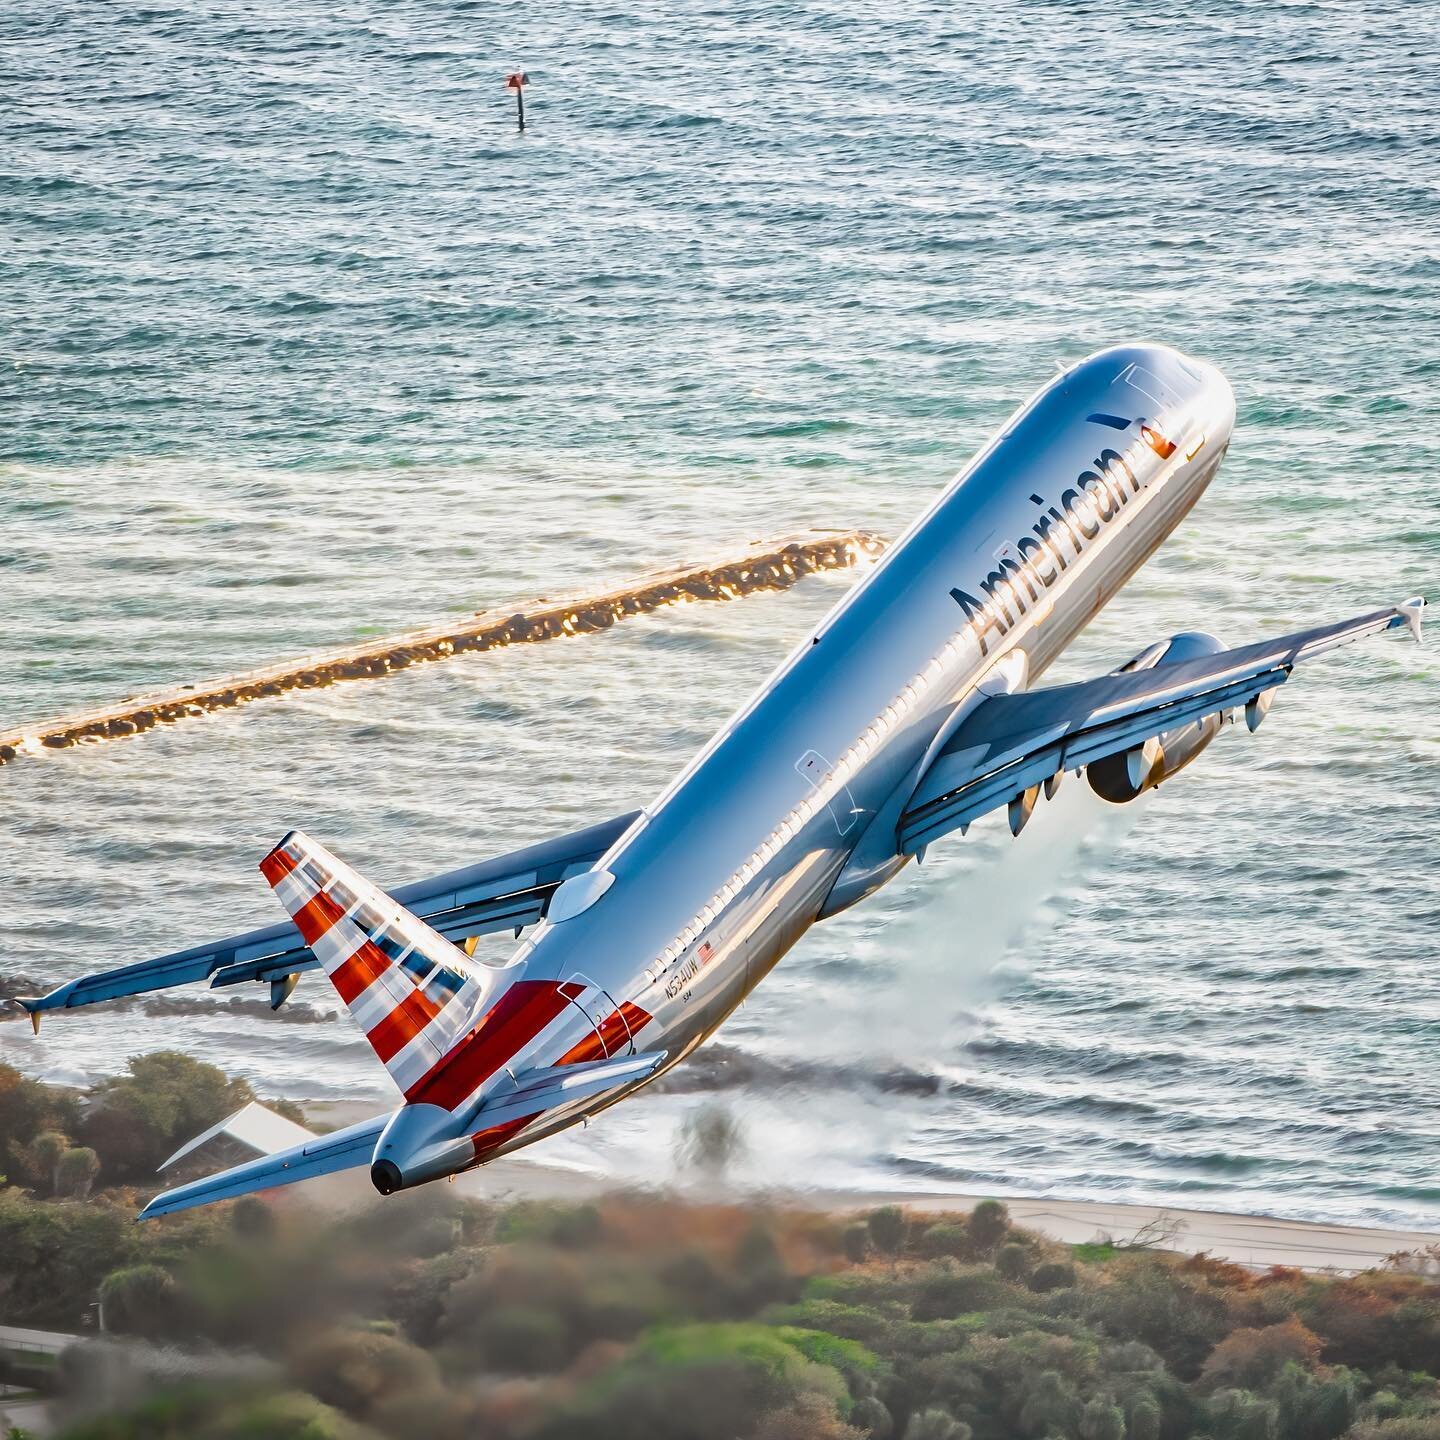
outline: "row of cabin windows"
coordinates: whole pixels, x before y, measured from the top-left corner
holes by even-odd
[[[663,973],[715,918],[719,912],[777,852],[782,845],[788,843],[814,814],[818,806],[814,793],[791,812],[730,879],[700,913],[662,953],[656,975]],[[932,658],[920,675],[908,682],[899,694],[866,729],[825,779],[845,783],[854,771],[857,762],[872,753],[906,713],[912,710],[926,688],[943,674],[945,666],[938,655]],[[960,650],[960,636],[956,633],[943,647],[941,654],[952,659]]]

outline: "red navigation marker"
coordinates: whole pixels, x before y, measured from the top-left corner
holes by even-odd
[[[506,76],[506,88],[514,90],[516,94],[517,108],[517,124],[520,131],[525,130],[523,90],[528,81],[528,75],[524,72],[513,72]]]

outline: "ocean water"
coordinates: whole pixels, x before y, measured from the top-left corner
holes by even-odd
[[[659,10],[457,3],[10,3],[0,35],[0,726],[234,670],[352,637],[605,581],[809,525],[899,530],[1053,366],[1123,338],[1163,339],[1222,365],[1238,391],[1239,423],[1222,475],[1192,517],[1066,658],[1062,680],[1106,668],[1174,629],[1211,628],[1233,644],[1440,587],[1440,221],[1434,85],[1440,42],[1428,4],[998,5],[681,4]],[[669,1177],[677,1128],[697,1104],[729,1105],[743,1130],[742,1182],[1134,1199],[1311,1218],[1429,1224],[1440,1220],[1439,667],[1434,652],[1388,637],[1323,660],[1286,687],[1257,737],[1227,732],[1185,776],[1133,807],[1107,809],[1071,781],[1016,842],[997,817],[938,847],[871,903],[817,928],[674,1083],[546,1146],[553,1160],[643,1180]],[[646,802],[842,592],[833,575],[778,595],[672,609],[590,637],[458,660],[0,768],[0,980],[53,982],[275,917],[255,860],[298,823],[385,883],[455,865]],[[249,1076],[264,1093],[385,1100],[384,1077],[313,975],[282,1014],[201,990],[0,1028],[0,1059],[55,1078],[96,1077],[146,1049],[174,1045]],[[522,66],[532,79],[523,136],[502,77]]]

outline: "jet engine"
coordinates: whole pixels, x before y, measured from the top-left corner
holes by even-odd
[[[1124,752],[1094,762],[1087,767],[1087,780],[1094,793],[1113,803],[1126,803],[1172,776],[1198,756],[1220,731],[1225,717],[1214,713],[1153,738]],[[1126,673],[1190,660],[1217,653],[1225,648],[1217,637],[1203,632],[1183,632],[1148,647],[1112,673]]]
[[[465,1126],[458,1117],[435,1105],[411,1103],[403,1106],[394,1113],[381,1134],[372,1158],[371,1181],[380,1194],[386,1195],[461,1171],[469,1167],[476,1158],[475,1146]]]

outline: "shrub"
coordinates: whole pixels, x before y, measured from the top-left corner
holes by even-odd
[[[893,1418],[883,1402],[875,1396],[865,1396],[855,1403],[849,1418],[854,1427],[869,1440],[891,1440],[895,1433]]]
[[[87,1147],[70,1147],[60,1156],[55,1173],[55,1194],[69,1198],[82,1199],[88,1197],[100,1168],[100,1162],[94,1150]]]
[[[777,1335],[810,1361],[831,1367],[844,1377],[852,1393],[862,1393],[882,1369],[881,1363],[876,1355],[864,1345],[820,1330],[787,1326],[776,1329]]]
[[[728,1109],[714,1102],[701,1106],[687,1114],[681,1126],[676,1145],[676,1162],[681,1169],[695,1172],[711,1182],[718,1181],[730,1165],[744,1155],[745,1145],[739,1125]]]
[[[530,1374],[552,1372],[561,1368],[570,1356],[569,1330],[563,1319],[546,1308],[517,1306],[500,1306],[488,1311],[479,1318],[472,1332],[485,1364],[501,1371]]]
[[[1054,1433],[1067,1436],[1075,1430],[1080,1410],[1079,1400],[1073,1388],[1061,1374],[1053,1369],[1040,1372],[1025,1395],[1020,1411],[1020,1425],[1022,1433],[1028,1436],[1041,1437]]]
[[[1002,1306],[1013,1300],[1013,1292],[1003,1279],[987,1267],[936,1275],[923,1282],[912,1307],[912,1317],[918,1321],[945,1319]]]
[[[879,1252],[893,1257],[898,1255],[904,1244],[906,1232],[906,1220],[903,1212],[898,1206],[890,1205],[873,1210],[867,1218],[866,1223],[871,1242]]]
[[[869,1256],[871,1245],[868,1227],[864,1224],[856,1223],[847,1226],[843,1233],[842,1240],[843,1249],[847,1259],[856,1264],[863,1263]]]
[[[1290,1362],[1311,1369],[1319,1359],[1321,1340],[1293,1317],[1285,1322],[1260,1329],[1238,1328],[1217,1344],[1205,1362],[1200,1379],[1202,1384],[1210,1388],[1261,1389]]]
[[[833,1404],[816,1395],[804,1395],[786,1409],[771,1411],[762,1417],[752,1436],[752,1440],[864,1440],[866,1432],[841,1420]]]
[[[1052,1261],[1043,1263],[1035,1268],[1028,1279],[1029,1288],[1036,1293],[1047,1293],[1055,1290],[1069,1288],[1075,1285],[1077,1278],[1075,1267],[1067,1262]]]
[[[592,1204],[571,1205],[539,1201],[518,1203],[507,1208],[496,1225],[495,1239],[503,1244],[525,1240],[553,1244],[566,1248],[582,1248],[592,1245],[600,1239],[603,1227],[599,1209]]]
[[[236,1235],[244,1240],[252,1242],[271,1239],[275,1232],[275,1214],[266,1203],[254,1195],[246,1195],[236,1200],[230,1212],[231,1225]]]
[[[1013,1282],[1022,1281],[1029,1271],[1032,1263],[1032,1255],[1029,1247],[1023,1244],[1012,1242],[1000,1246],[995,1256],[994,1263],[996,1271],[1003,1277]]]
[[[671,1440],[731,1440],[750,1433],[775,1412],[791,1411],[803,1395],[812,1394],[828,1403],[831,1414],[845,1395],[844,1383],[833,1369],[809,1362],[766,1326],[751,1324],[672,1326],[653,1331],[620,1365],[587,1383],[572,1400],[557,1407],[530,1433],[534,1440],[572,1440],[582,1433],[589,1440],[632,1440],[635,1435],[656,1434]]]
[[[1165,1260],[1148,1257],[1113,1264],[1107,1283],[1086,1294],[1084,1313],[1115,1339],[1139,1339],[1162,1357],[1185,1380],[1194,1378],[1205,1358],[1231,1328],[1225,1299],[1202,1284],[1192,1284]],[[1035,1289],[1039,1270],[1030,1282]]]
[[[994,1200],[984,1200],[977,1204],[969,1215],[966,1226],[976,1254],[991,1254],[1009,1232],[1010,1224],[1008,1210],[1002,1203]]]
[[[905,1429],[903,1440],[971,1440],[972,1431],[968,1425],[955,1419],[945,1410],[938,1408],[930,1408],[912,1415]]]
[[[1354,1428],[1347,1440],[1440,1440],[1440,1413],[1421,1417],[1394,1418],[1372,1423],[1362,1423]]]
[[[333,1330],[320,1336],[293,1356],[291,1366],[295,1379],[320,1400],[363,1420],[379,1405],[401,1395],[422,1394],[437,1387],[439,1374],[431,1356],[406,1342],[386,1335],[356,1330]]]
[[[1333,1440],[1347,1431],[1355,1417],[1360,1395],[1353,1375],[1343,1366],[1319,1376],[1292,1361],[1285,1366],[1269,1387],[1268,1396],[1278,1405],[1282,1434],[1289,1440]]]
[[[966,1257],[974,1251],[971,1235],[967,1227],[960,1224],[938,1223],[923,1231],[918,1238],[916,1247],[920,1254],[930,1258],[951,1257]]]

